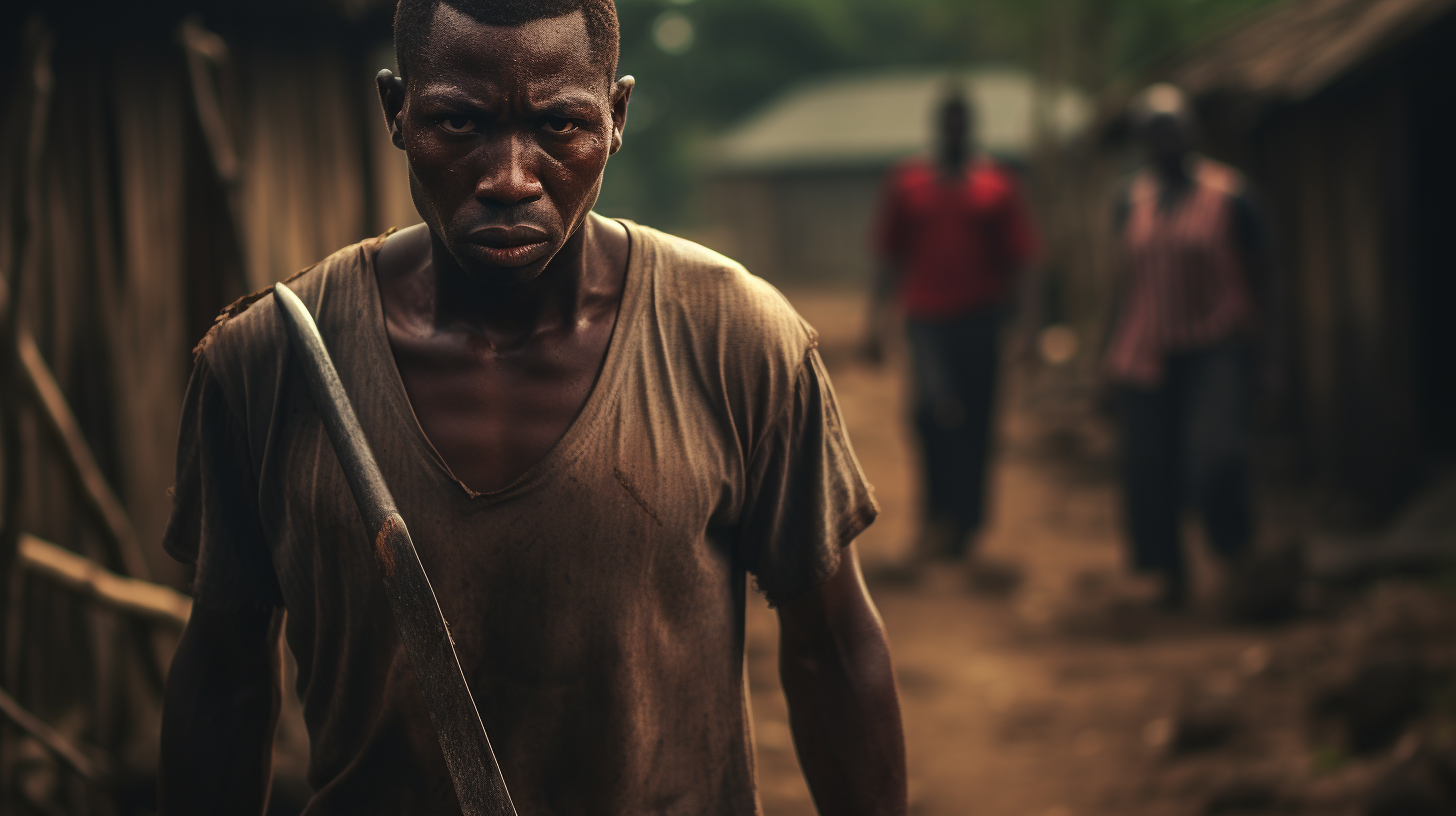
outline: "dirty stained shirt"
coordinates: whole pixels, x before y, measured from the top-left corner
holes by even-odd
[[[749,575],[771,602],[783,602],[822,584],[836,570],[841,549],[873,520],[877,506],[851,448],[811,330],[776,290],[731,261],[691,243],[628,222],[629,262],[619,316],[597,383],[575,421],[548,454],[512,485],[476,495],[455,479],[414,418],[390,349],[372,263],[383,237],[345,248],[290,281],[313,313],[446,615],[469,683],[520,814],[757,814],[744,671],[744,613]],[[268,295],[231,306],[199,348],[180,433],[175,509],[165,543],[169,554],[196,567],[197,602],[224,607],[284,607],[311,744],[309,815],[459,813],[423,700],[402,650],[361,521]]]

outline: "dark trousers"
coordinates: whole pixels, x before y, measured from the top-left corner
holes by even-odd
[[[982,526],[985,518],[986,486],[995,388],[998,370],[998,336],[1004,310],[996,306],[946,321],[907,320],[913,389],[913,422],[920,445],[923,474],[925,522],[945,526],[951,534],[951,555],[964,555],[970,536]]]
[[[1251,358],[1244,346],[1230,344],[1169,357],[1162,384],[1152,390],[1125,386],[1120,392],[1122,474],[1126,517],[1135,568],[1166,574],[1179,589],[1187,582],[1180,528],[1185,503],[1195,507],[1214,551],[1226,558],[1235,558],[1247,549],[1253,536],[1254,523],[1249,494],[1248,427],[1252,392]]]

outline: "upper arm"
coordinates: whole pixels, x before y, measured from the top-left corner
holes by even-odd
[[[882,624],[867,591],[855,547],[852,543],[844,548],[837,570],[829,579],[815,588],[780,605],[778,609],[782,649],[787,653],[815,651],[826,639],[839,640],[869,635],[882,636]]]

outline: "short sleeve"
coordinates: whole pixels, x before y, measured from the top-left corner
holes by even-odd
[[[811,349],[798,369],[792,402],[766,430],[751,458],[740,528],[742,549],[749,569],[771,604],[779,605],[823,584],[837,571],[842,550],[877,517],[878,508],[843,427],[833,389],[818,352]]]
[[[192,591],[196,599],[214,607],[267,609],[283,605],[281,594],[258,514],[257,489],[244,431],[203,353],[199,354],[187,391],[178,440],[176,482],[173,490],[174,506],[162,547],[176,560],[197,568]]]

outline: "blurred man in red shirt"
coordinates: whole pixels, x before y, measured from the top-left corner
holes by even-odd
[[[894,168],[887,181],[874,236],[881,269],[873,292],[869,352],[872,359],[880,357],[892,300],[897,300],[904,314],[910,349],[914,394],[914,422],[922,453],[924,506],[923,525],[915,554],[917,558],[963,558],[985,519],[986,474],[998,363],[998,334],[1022,271],[1032,262],[1037,248],[1032,222],[1013,177],[987,158],[976,155],[972,142],[973,110],[959,91],[948,96],[937,111],[935,155],[930,159],[912,159]]]

